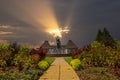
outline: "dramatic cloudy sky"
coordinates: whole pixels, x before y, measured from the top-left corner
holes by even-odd
[[[20,43],[25,43],[35,45],[39,45],[45,40],[55,41],[54,37],[45,30],[51,29],[57,26],[64,28],[65,26],[69,27],[70,31],[68,34],[63,34],[62,41],[63,45],[64,44],[70,39],[74,41],[78,46],[82,46],[86,44],[88,44],[94,40],[98,29],[102,29],[105,27],[109,30],[110,34],[116,39],[120,39],[120,0],[0,0],[0,42],[12,42],[16,41]]]

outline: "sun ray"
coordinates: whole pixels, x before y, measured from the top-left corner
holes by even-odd
[[[54,37],[58,37],[62,38],[62,34],[64,33],[68,33],[69,31],[69,30],[66,26],[63,30],[62,28],[50,30],[49,33],[53,35]]]
[[[11,13],[14,16],[24,22],[33,26],[38,30],[48,33],[52,34],[54,37],[58,36],[62,38],[62,34],[67,33],[71,30],[69,29],[73,14],[73,9],[75,8],[71,8],[73,6],[71,6],[69,11],[70,11],[70,14],[68,14],[67,21],[63,21],[67,24],[64,25],[64,27],[60,27],[62,26],[58,24],[57,19],[54,8],[53,7],[52,1],[50,0],[42,0],[38,1],[40,0],[36,1],[31,0],[28,2],[29,1],[24,1],[24,2],[20,0],[18,1],[14,0],[13,0],[11,3],[13,3],[13,1],[14,1],[14,6],[13,4],[12,7],[8,8],[8,9]],[[16,4],[19,3],[23,5]],[[19,13],[20,12],[22,13]]]

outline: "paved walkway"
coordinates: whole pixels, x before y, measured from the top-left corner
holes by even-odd
[[[75,72],[72,68],[64,59],[65,58],[59,57],[57,57],[53,63],[51,65],[47,71],[41,76],[39,80],[80,80],[76,73]]]

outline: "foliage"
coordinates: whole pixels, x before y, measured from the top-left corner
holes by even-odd
[[[7,65],[6,61],[4,60],[0,60],[0,67],[6,67]]]
[[[11,52],[14,54],[17,54],[20,49],[20,45],[16,42],[15,42],[11,44],[11,48],[15,49]]]
[[[116,66],[120,68],[120,58],[117,59],[115,65]],[[120,57],[120,56],[119,56]]]
[[[40,60],[44,59],[46,55],[46,51],[41,47],[38,49],[32,49],[30,52],[31,56],[33,54],[39,54]]]
[[[18,54],[19,53],[14,54],[14,52],[17,47],[16,48],[17,44],[16,43],[12,45],[7,43],[8,44],[0,44],[0,56],[1,66],[0,64],[1,68],[3,66],[9,66],[14,64],[15,65],[19,65],[20,67],[20,63],[22,65],[21,63],[25,62],[23,63],[25,64],[29,64],[27,63],[31,60],[28,58],[29,57],[25,55],[31,53],[30,52],[30,49],[26,46],[24,45],[20,48],[18,52],[20,53]],[[22,55],[23,53],[24,55]]]
[[[51,65],[55,59],[56,58],[50,57],[46,57],[44,60],[48,62],[49,65]]]
[[[75,58],[79,58],[85,65],[96,66],[105,66],[116,67],[120,67],[120,52],[117,50],[110,47],[103,46],[105,45],[96,41],[94,41],[91,45],[91,50],[89,51],[84,51],[80,54],[75,56],[78,56]]]
[[[7,44],[9,43],[5,44],[0,44],[0,63],[1,61],[0,67],[12,66],[10,65],[14,66],[14,65],[20,68],[28,67],[32,67],[33,65],[39,63],[37,62],[45,58],[45,54],[46,54],[44,50],[41,48],[37,49],[39,50],[35,50],[34,49],[33,54],[31,54],[29,46],[25,45],[22,45],[20,48],[20,44],[19,46],[16,42],[12,44]]]
[[[10,44],[6,43],[8,44],[0,44],[0,53],[3,52],[8,51],[13,49],[11,47]]]
[[[40,69],[45,70],[49,67],[49,65],[47,61],[43,60],[39,62],[38,65]]]
[[[46,52],[41,48],[39,48],[36,52],[35,50],[35,55],[34,53],[32,54],[31,54],[29,46],[25,45],[22,45],[21,47],[16,43],[12,43],[14,44],[0,44],[0,80],[24,80],[22,79],[27,80],[37,80],[39,77],[43,72],[43,70],[38,69],[38,63],[41,59],[43,62],[44,57],[45,58],[45,54]],[[46,59],[47,65],[48,66],[42,69],[46,70],[49,66],[49,64],[51,64],[54,60],[54,58],[46,58],[45,61]],[[42,66],[43,67],[43,63]],[[13,71],[12,69],[13,67]],[[37,52],[37,55],[36,53]]]
[[[38,80],[40,75],[42,75],[43,72],[41,70],[37,69],[29,69],[29,70],[18,72],[16,71],[12,72],[8,71],[4,72],[0,72],[0,80]]]
[[[83,68],[83,65],[79,59],[73,59],[70,63],[70,64],[74,70],[79,70]]]
[[[13,65],[18,66],[23,65],[20,63],[22,63],[25,57],[23,54],[16,54],[13,60]]]
[[[9,66],[12,59],[12,55],[11,51],[4,51],[6,52],[1,52],[0,55],[0,60],[1,64],[0,65],[4,64],[5,62],[7,67],[8,64]]]
[[[77,72],[78,76],[83,80],[118,80],[120,79],[116,76],[115,76],[109,72],[109,70],[105,68],[101,67],[91,67],[86,69],[85,69]]]
[[[64,57],[65,61],[69,63],[69,65],[72,60],[72,58],[70,57],[65,57],[65,59]]]
[[[0,62],[1,62],[0,66],[2,67],[5,66],[3,67],[10,65],[11,62],[13,58],[12,54],[13,48],[11,48],[10,44],[6,43],[8,44],[0,44]]]
[[[20,70],[24,68],[26,68],[33,67],[33,66],[35,62],[35,61],[30,58],[29,56],[22,54],[16,54],[14,59],[13,60],[13,64],[19,68]]]
[[[88,45],[84,46],[84,47],[79,49],[73,53],[72,52],[72,57],[73,59],[78,58],[81,53],[85,51],[88,52],[91,50],[91,46],[89,45]]]
[[[19,48],[21,49],[17,52],[21,54],[26,54],[26,55],[30,54],[30,49],[27,45],[23,45]]]
[[[29,79],[34,80],[38,80],[39,76],[43,74],[43,71],[38,69],[28,69],[30,70],[26,70],[25,73],[31,75],[31,78]]]
[[[105,47],[105,45],[104,44],[97,41],[93,41],[93,43],[91,45],[92,49],[93,48]]]
[[[30,58],[36,62],[34,63],[38,63],[40,60],[40,55],[38,54],[33,54],[28,56],[30,57]]]
[[[28,57],[24,59],[23,62],[23,68],[28,68],[31,67],[29,68],[33,67],[35,62],[33,62],[35,61]]]
[[[98,31],[96,38],[96,41],[101,42],[105,44],[105,46],[108,46],[115,47],[115,41],[109,33],[109,32],[105,27],[103,31],[99,30]]]
[[[115,45],[117,50],[120,51],[120,41],[118,40],[116,40],[116,45]]]

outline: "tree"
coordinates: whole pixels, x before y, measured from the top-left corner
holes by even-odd
[[[114,47],[116,43],[115,42],[115,41],[112,37],[109,32],[105,27],[102,32],[99,28],[96,38],[96,41],[103,43],[104,43],[105,46],[109,46]]]
[[[101,41],[102,37],[102,35],[103,35],[101,30],[99,29],[96,37],[96,41]]]

